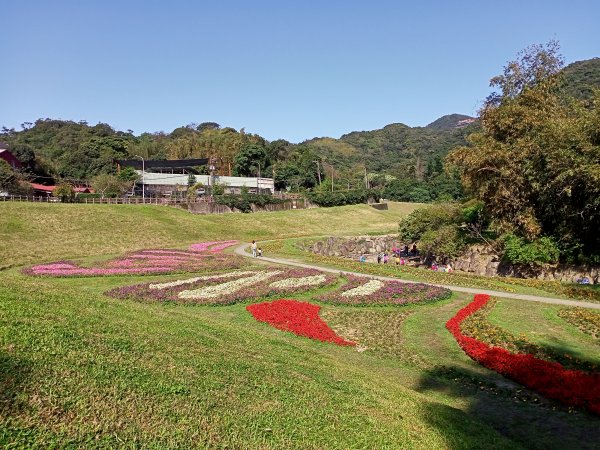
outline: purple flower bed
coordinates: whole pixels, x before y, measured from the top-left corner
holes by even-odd
[[[421,283],[405,283],[397,281],[381,281],[382,286],[374,292],[370,292],[365,295],[353,295],[349,296],[343,294],[353,290],[359,291],[361,286],[373,281],[367,278],[348,275],[348,282],[337,291],[323,295],[316,299],[326,303],[362,306],[366,306],[375,305],[379,306],[390,305],[400,305],[420,303],[428,303],[448,298],[452,295],[449,289],[433,286]]]
[[[106,295],[116,298],[166,302],[175,302],[183,304],[216,305],[228,305],[243,301],[267,297],[275,295],[302,293],[313,289],[333,284],[338,280],[336,275],[326,274],[314,269],[293,269],[283,270],[276,268],[261,269],[250,272],[243,272],[225,277],[228,273],[221,273],[203,276],[201,280],[186,282],[185,278],[167,284],[179,284],[162,288],[156,288],[157,283],[146,283],[116,288],[106,292]],[[182,297],[182,293],[199,290],[214,287],[216,292],[215,296]],[[226,283],[224,292],[220,293],[218,286]],[[272,274],[266,275],[260,280],[261,274]],[[277,283],[275,287],[269,286],[273,283]],[[299,280],[295,286],[293,280]]]

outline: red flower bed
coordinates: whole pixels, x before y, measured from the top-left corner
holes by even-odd
[[[559,363],[541,360],[529,354],[513,354],[501,348],[491,346],[463,334],[460,329],[461,322],[487,304],[490,298],[488,295],[478,294],[471,303],[461,310],[446,323],[446,328],[453,334],[460,346],[470,357],[484,366],[501,374],[547,397],[567,405],[585,408],[591,412],[600,415],[600,374],[592,374],[575,370],[567,370]]]
[[[249,305],[245,308],[259,321],[265,322],[280,330],[289,331],[297,335],[307,337],[325,342],[332,342],[341,346],[356,345],[354,342],[348,341],[339,336],[320,318],[318,314],[320,306],[294,300],[281,299],[275,301]]]

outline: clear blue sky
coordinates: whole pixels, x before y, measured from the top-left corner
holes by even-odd
[[[525,46],[559,40],[567,63],[600,56],[600,1],[571,1],[505,0],[501,2],[471,1],[356,1],[350,0],[260,1],[90,1],[22,1],[0,0],[1,23],[0,38],[0,126],[20,128],[21,123],[48,117],[95,123],[105,122],[120,130],[132,129],[136,133],[172,130],[187,123],[213,121],[272,139],[282,138],[295,142],[322,136],[338,137],[350,131],[376,129],[395,122],[421,127],[447,113],[474,114],[489,91],[488,81]]]

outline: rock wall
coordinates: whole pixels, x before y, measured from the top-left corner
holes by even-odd
[[[600,284],[600,267],[556,265],[549,265],[539,268],[532,268],[517,266],[501,261],[501,257],[482,245],[473,245],[461,256],[450,262],[455,270],[486,276],[507,276],[519,278],[536,278],[542,280],[552,280],[564,282],[576,282],[583,277],[587,277],[591,284]],[[357,259],[362,255],[367,255],[367,261],[375,261],[379,252],[390,252],[393,247],[401,248],[404,244],[394,234],[385,236],[330,237],[325,240],[315,242],[304,249],[325,256],[336,256]],[[425,260],[420,261],[423,265]]]
[[[386,236],[369,236],[347,237],[330,237],[325,240],[315,242],[304,249],[317,254],[328,256],[338,256],[356,259],[362,255],[367,255],[368,260],[376,259],[377,254],[381,252],[391,252],[392,247],[400,247],[402,244],[395,235],[390,235]]]

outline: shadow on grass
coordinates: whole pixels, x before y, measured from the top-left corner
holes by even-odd
[[[468,404],[460,409],[491,427],[512,441],[526,448],[541,449],[563,449],[567,448],[590,449],[598,449],[600,440],[600,418],[581,411],[574,412],[546,399],[507,379],[503,378],[496,380],[482,378],[480,374],[461,367],[438,366],[432,369],[423,371],[417,390],[421,392],[439,392]],[[430,422],[432,426],[436,426],[435,422]],[[458,448],[450,444],[450,448]]]
[[[0,352],[0,416],[8,417],[22,409],[23,405],[19,395],[28,381],[31,371],[29,365],[21,360],[5,352]]]

